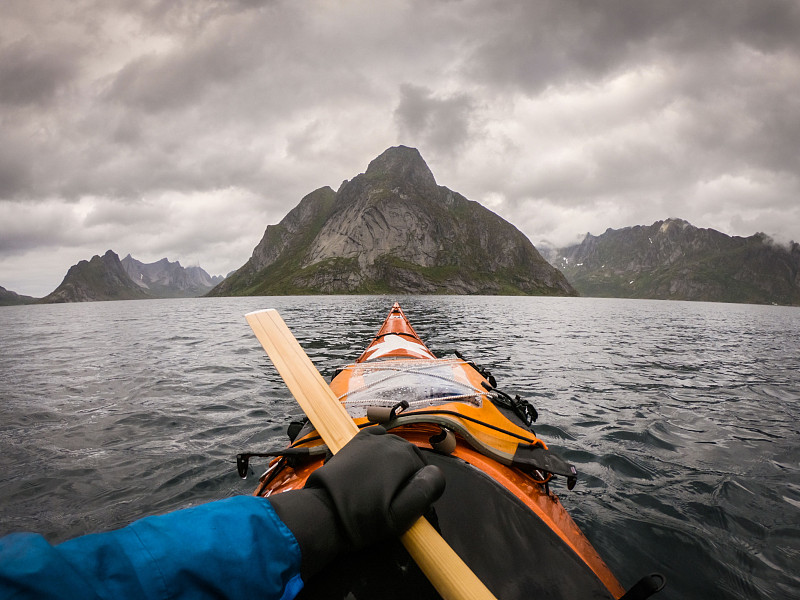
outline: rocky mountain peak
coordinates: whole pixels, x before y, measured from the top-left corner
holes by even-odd
[[[404,146],[396,146],[388,149],[376,158],[370,162],[365,175],[369,180],[384,179],[390,182],[410,184],[419,189],[435,188],[437,184],[433,174],[417,149]]]
[[[669,218],[660,223],[659,232],[664,233],[668,232],[671,228],[674,231],[678,230],[682,231],[689,227],[693,227],[689,222],[679,218]],[[658,223],[654,224],[658,226]]]
[[[400,146],[390,148],[370,162],[365,172],[342,184],[336,193],[328,186],[306,196],[278,225],[269,225],[249,261],[209,294],[214,295],[254,295],[328,293],[449,293],[575,295],[563,275],[546,262],[522,233],[491,211],[438,184],[417,149]]]
[[[94,255],[90,261],[82,260],[70,268],[61,284],[50,294],[41,300],[45,303],[78,302],[109,300],[142,299],[151,297],[134,283],[126,273],[117,254],[110,249],[102,256]]]
[[[130,278],[135,284],[155,297],[196,297],[204,294],[221,281],[222,277],[211,277],[206,271],[199,267],[192,267],[184,268],[179,261],[172,262],[166,257],[152,263],[146,264],[133,258],[129,254],[121,262],[122,267]]]

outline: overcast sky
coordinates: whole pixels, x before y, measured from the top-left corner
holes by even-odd
[[[568,245],[590,233],[677,217],[736,236],[765,231],[780,241],[800,240],[800,4],[795,0],[603,0],[433,1],[85,0],[2,0],[0,7],[0,285],[23,294],[42,296],[54,290],[72,264],[110,249],[149,263],[164,257],[223,275],[247,261],[267,225],[276,223],[309,191],[354,177],[387,147],[403,144],[419,149],[439,183],[487,206],[522,230],[534,244]]]

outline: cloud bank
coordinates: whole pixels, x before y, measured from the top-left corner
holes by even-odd
[[[764,231],[779,240],[800,239],[800,5],[793,1],[753,0],[643,2],[554,0],[345,3],[240,0],[120,1],[77,0],[69,3],[5,0],[0,13],[0,286],[40,297],[55,288],[70,265],[110,248],[148,262],[166,256],[222,275],[244,263],[268,224],[278,222],[308,191],[353,177],[385,148],[401,143],[419,148],[440,183],[486,205],[518,227],[536,244],[563,245],[608,228],[648,223],[671,216],[740,236]]]

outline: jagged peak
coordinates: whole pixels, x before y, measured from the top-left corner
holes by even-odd
[[[663,233],[667,231],[670,227],[675,226],[679,227],[684,230],[689,227],[692,227],[691,223],[683,219],[677,218],[669,218],[661,222],[659,231]]]
[[[209,294],[361,293],[389,290],[410,293],[508,293],[574,295],[574,291],[563,276],[543,259],[527,238],[512,225],[481,205],[438,185],[430,169],[416,148],[397,146],[386,150],[370,162],[365,172],[342,182],[337,193],[329,190],[316,208],[307,196],[276,226],[269,225],[249,261]]]
[[[281,220],[280,225],[286,227],[291,231],[295,231],[310,219],[317,215],[320,209],[325,210],[325,206],[332,203],[336,196],[336,194],[330,186],[323,186],[311,192],[302,198],[300,202]]]
[[[367,176],[389,176],[411,181],[417,185],[433,186],[437,185],[433,174],[417,149],[400,145],[389,148],[369,163],[366,173]]]

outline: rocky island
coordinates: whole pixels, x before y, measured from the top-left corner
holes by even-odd
[[[369,164],[367,171],[342,184],[337,191],[325,186],[307,195],[278,225],[269,225],[248,262],[208,293],[212,296],[357,293],[578,295],[561,273],[546,262],[528,239],[517,228],[482,206],[438,184],[418,150],[401,146],[388,149]]]

